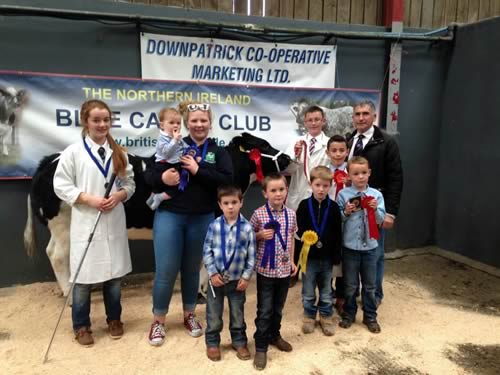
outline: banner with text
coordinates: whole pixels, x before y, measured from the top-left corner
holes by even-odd
[[[192,100],[211,104],[214,115],[210,136],[215,138],[219,145],[226,145],[234,136],[247,132],[267,140],[276,148],[283,150],[299,135],[304,134],[303,112],[308,105],[317,104],[325,111],[327,123],[324,129],[327,135],[344,134],[352,129],[352,105],[361,100],[372,100],[378,108],[380,100],[380,92],[375,90],[303,89],[233,86],[226,85],[143,81],[139,79],[123,79],[100,77],[76,76],[0,71],[0,176],[4,178],[28,177],[32,175],[42,157],[62,150],[70,144],[79,140],[81,136],[81,127],[79,121],[79,110],[82,103],[89,98],[103,99],[114,112],[114,122],[111,132],[117,142],[127,148],[129,152],[143,156],[154,155],[159,124],[158,113],[161,108],[177,106],[181,101]],[[184,127],[183,134],[188,135]]]
[[[141,53],[142,75],[143,79],[221,83],[228,84],[296,87],[335,88],[336,46],[303,45],[274,43],[260,43],[229,40],[162,35],[141,33]]]

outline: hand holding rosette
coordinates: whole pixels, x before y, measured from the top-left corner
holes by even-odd
[[[266,267],[268,261],[271,269],[275,269],[275,241],[276,233],[279,233],[281,227],[279,222],[275,220],[271,220],[264,225],[264,229],[274,229],[274,234],[272,238],[268,240],[265,240],[265,245],[263,257],[261,263],[261,267]]]
[[[310,248],[310,247],[317,243],[319,238],[316,232],[311,230],[307,230],[302,234],[301,240],[303,243],[299,257],[299,265],[303,273],[306,273],[307,264],[307,260]]]

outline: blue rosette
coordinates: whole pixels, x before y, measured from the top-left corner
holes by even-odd
[[[274,229],[274,234],[272,238],[273,239],[265,240],[265,244],[264,253],[261,263],[261,267],[266,267],[268,262],[269,262],[270,269],[275,269],[275,238],[277,233],[280,233],[280,228],[281,226],[279,222],[275,220],[271,220],[264,225],[264,229]]]

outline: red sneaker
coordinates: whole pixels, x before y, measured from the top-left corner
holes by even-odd
[[[192,337],[198,337],[202,335],[202,327],[198,320],[196,318],[194,314],[195,313],[190,313],[187,318],[184,318],[184,325],[188,332]]]

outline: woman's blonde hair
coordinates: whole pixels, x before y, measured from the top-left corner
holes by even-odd
[[[108,131],[106,138],[110,146],[113,151],[112,156],[113,168],[115,172],[118,176],[124,176],[127,164],[127,159],[125,155],[126,150],[117,144],[114,140],[110,133]],[[82,129],[82,136],[84,137],[89,134],[87,123],[91,111],[96,108],[103,109],[107,111],[112,120],[113,115],[110,109],[107,104],[102,101],[94,99],[92,99],[84,102],[81,107],[80,114],[80,122],[84,125]]]
[[[190,111],[188,107],[191,105],[207,105],[208,109],[203,112],[207,112],[209,117],[210,125],[212,122],[213,116],[211,108],[208,104],[199,102],[197,101],[183,101],[185,102],[181,102],[178,106],[178,110],[181,115],[183,119],[184,125],[187,129],[187,125],[189,117],[189,113],[193,112],[194,111]]]

